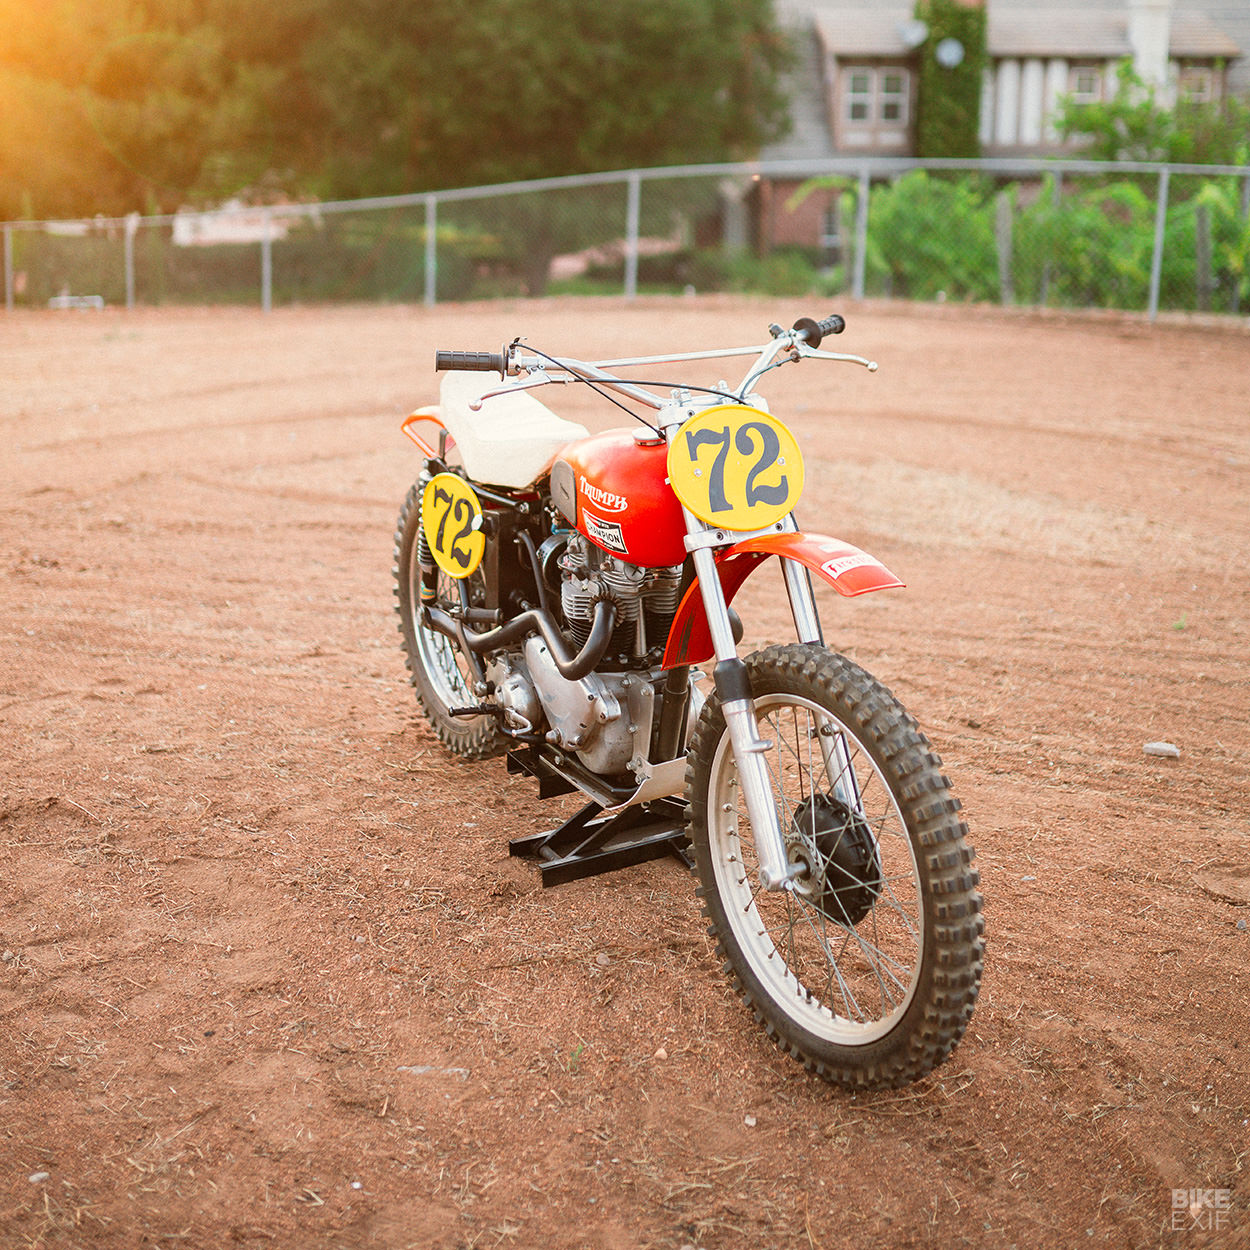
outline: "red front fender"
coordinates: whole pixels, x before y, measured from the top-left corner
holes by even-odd
[[[852,597],[878,590],[903,587],[904,583],[871,555],[845,542],[824,535],[801,533],[770,534],[746,539],[717,553],[717,569],[726,603],[731,603],[739,588],[758,565],[772,554],[797,561],[834,587],[843,596]],[[714,655],[697,578],[687,591],[672,622],[663,660],[663,668],[701,663]]]

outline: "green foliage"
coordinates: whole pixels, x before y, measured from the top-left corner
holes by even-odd
[[[258,180],[271,169],[277,144],[272,121],[286,77],[281,61],[294,28],[282,20],[282,2],[253,8],[240,0],[52,0],[36,5],[24,0],[0,0],[0,26],[7,34],[0,46],[0,217],[114,214],[135,210],[168,211],[187,201],[219,199]]]
[[[1206,182],[1192,201],[1196,211],[1202,207],[1210,212],[1213,220],[1215,237],[1213,255],[1215,271],[1230,295],[1233,309],[1250,307],[1250,215],[1243,210],[1237,181],[1233,179]]]
[[[1153,180],[1128,178],[1060,183],[1051,175],[1038,184],[999,185],[984,177],[933,175],[918,170],[872,188],[865,260],[866,292],[917,299],[1002,300],[1051,306],[1144,309],[1148,303],[1155,234],[1156,205]],[[1160,289],[1160,306],[1235,312],[1250,305],[1250,217],[1243,211],[1239,178],[1174,178],[1164,228]],[[854,220],[855,183],[845,179],[816,179],[803,186],[791,204],[819,189],[839,191],[843,221]],[[996,223],[999,200],[1005,195],[1013,205],[1009,258],[1001,255]],[[1204,273],[1199,218],[1204,219],[1210,267]],[[1009,260],[1010,286],[1003,292],[1000,265]]]
[[[819,274],[808,253],[801,248],[779,248],[761,257],[747,250],[735,251],[720,249],[701,251],[692,256],[689,271],[689,283],[698,291],[726,291],[738,293],[754,293],[781,296],[802,296],[817,290],[820,284]]]
[[[875,186],[871,193],[866,261],[866,281],[889,294],[921,299],[946,298],[976,300],[993,298],[997,291],[997,267],[994,230],[993,185],[974,177],[946,178],[915,169],[892,183]]]
[[[1250,219],[1242,211],[1239,179],[1204,179],[1188,188],[1183,184],[1192,180],[1173,178],[1179,193],[1171,202],[1167,218],[1161,297],[1165,303],[1178,302],[1185,306],[1196,307],[1221,311],[1234,311],[1250,306]],[[1210,269],[1205,276],[1200,271],[1199,218],[1205,219]]]
[[[703,248],[680,248],[657,255],[639,258],[638,285],[641,291],[675,294],[690,288],[699,293],[720,292],[798,296],[827,292],[829,285],[826,276],[818,270],[815,259],[806,248],[779,248],[763,258],[745,249]],[[562,293],[597,294],[620,294],[624,278],[623,263],[592,265],[583,276],[551,284]]]
[[[1082,186],[1058,198],[1053,179],[1047,179],[1042,193],[1025,212],[1017,230],[1024,294],[1039,294],[1045,284],[1045,301],[1060,306],[1142,308],[1147,302],[1154,233],[1154,203],[1136,182],[1124,180],[1104,185]]]
[[[987,57],[987,24],[985,7],[964,5],[955,0],[917,0],[915,15],[929,26],[929,35],[921,49],[916,134],[917,155],[924,158],[979,158],[979,122],[982,76]],[[956,39],[964,49],[963,61],[956,67],[941,66],[936,59],[936,47],[945,39]]]
[[[1066,98],[1062,103],[1056,126],[1063,139],[1084,139],[1084,157],[1107,161],[1125,160],[1174,163],[1247,164],[1250,160],[1250,102],[1234,98],[1213,102],[1181,101],[1169,109],[1157,99],[1156,91],[1136,74],[1130,62],[1124,60],[1118,68],[1116,92],[1108,100],[1092,103],[1078,103]]]

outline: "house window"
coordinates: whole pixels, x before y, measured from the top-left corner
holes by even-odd
[[[879,98],[882,121],[900,123],[906,121],[906,76],[900,71],[882,71],[879,80]]]
[[[1179,98],[1194,103],[1207,103],[1215,99],[1213,70],[1208,67],[1189,66],[1181,68],[1178,79]]]
[[[847,119],[852,122],[868,122],[872,121],[873,72],[869,70],[856,70],[849,73],[847,91]]]
[[[1069,83],[1071,100],[1075,103],[1096,103],[1102,99],[1102,68],[1094,65],[1079,65],[1072,68]]]
[[[845,77],[845,118],[850,123],[860,125],[883,123],[890,125],[902,125],[907,123],[910,79],[908,71],[898,68],[865,68],[847,69]]]
[[[821,233],[819,242],[825,265],[830,266],[837,264],[841,258],[840,213],[838,201],[835,199],[823,209],[821,220]]]

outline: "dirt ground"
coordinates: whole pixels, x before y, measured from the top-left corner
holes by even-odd
[[[670,860],[544,891],[532,864],[508,858],[507,839],[557,824],[576,804],[538,801],[532,782],[443,755],[407,688],[391,603],[391,529],[418,460],[398,421],[435,392],[434,347],[491,348],[519,333],[543,349],[595,357],[761,341],[768,321],[829,310],[768,301],[701,298],[444,307],[13,314],[0,319],[0,951],[0,1248],[351,1247],[1174,1247],[1250,1245],[1250,860],[1250,327],[896,306],[850,307],[843,348],[878,358],[881,372],[813,363],[779,372],[765,392],[805,445],[809,482],[800,521],[868,548],[905,579],[908,590],[822,603],[829,640],[892,686],[933,738],[967,810],[987,904],[986,979],[968,1034],[946,1066],[910,1089],[857,1097],[820,1083],[772,1047],[730,990],[703,932],[689,873]],[[775,573],[766,567],[739,596],[750,644],[788,639]],[[586,393],[548,392],[550,404],[598,429],[622,415]],[[1179,760],[1144,754],[1158,740],[1177,745]]]

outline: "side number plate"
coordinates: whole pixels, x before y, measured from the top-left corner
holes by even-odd
[[[667,465],[670,482],[677,497],[693,514],[710,524],[737,532],[769,527],[794,509],[803,489],[804,474],[802,458],[795,438],[785,426],[764,411],[738,405],[722,405],[704,410],[684,425],[669,447]]]
[[[423,493],[421,518],[428,545],[438,567],[453,578],[461,579],[469,576],[476,570],[484,554],[485,538],[481,530],[482,509],[475,492],[461,477],[450,473],[439,473],[428,483]]]

